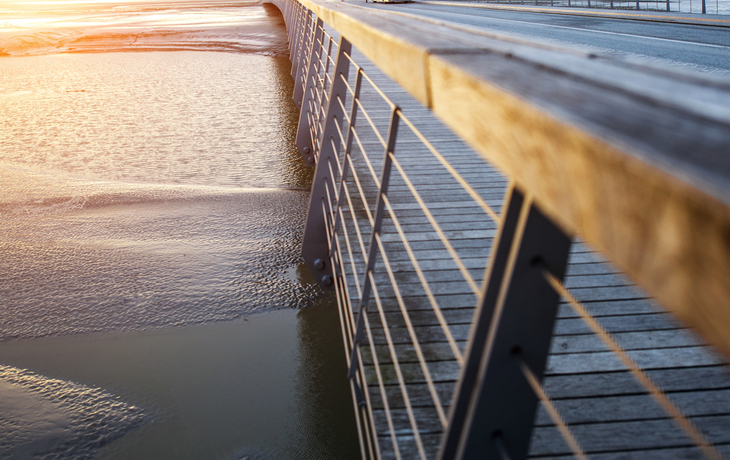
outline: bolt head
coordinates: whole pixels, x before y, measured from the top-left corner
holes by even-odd
[[[305,147],[303,150],[305,154],[306,154],[310,153],[310,149],[309,147]]]
[[[310,157],[307,157],[307,162],[311,164],[314,164],[314,158],[312,156],[308,156]]]
[[[332,285],[333,281],[331,276],[330,275],[326,275],[324,276],[323,276],[321,281],[325,286],[329,286]]]
[[[321,259],[316,259],[314,263],[314,265],[317,270],[321,270],[324,268],[325,264],[323,260]]]

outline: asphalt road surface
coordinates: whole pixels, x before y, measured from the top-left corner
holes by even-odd
[[[578,49],[603,56],[691,70],[730,78],[730,26],[730,20],[724,28],[716,25],[694,25],[619,18],[531,12],[527,11],[462,6],[441,5],[433,3],[367,4],[372,8],[397,11],[413,15],[520,39]],[[630,12],[649,19],[653,13]],[[730,17],[713,15],[713,18],[730,19]],[[568,8],[557,8],[563,12]],[[601,14],[600,10],[594,14]]]

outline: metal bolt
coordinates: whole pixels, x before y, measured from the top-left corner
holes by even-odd
[[[333,281],[331,276],[330,275],[327,275],[323,276],[321,281],[325,286],[329,286],[333,284],[332,283]]]
[[[309,147],[305,147],[303,150],[304,153],[306,154],[310,153],[310,149]]]
[[[323,260],[321,259],[316,259],[314,263],[315,268],[319,270],[321,270],[324,268],[325,264]]]
[[[308,156],[310,157],[307,157],[307,162],[311,164],[314,164],[314,158],[312,156]]]

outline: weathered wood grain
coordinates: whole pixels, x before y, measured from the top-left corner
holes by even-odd
[[[661,419],[657,420],[625,421],[610,423],[600,423],[580,425],[574,425],[572,429],[576,437],[582,441],[585,450],[590,454],[594,452],[618,452],[626,450],[643,450],[674,447],[690,447],[692,443],[674,421],[670,419]],[[539,427],[534,430],[530,450],[531,456],[569,454],[570,450],[563,441],[556,428],[549,427]],[[717,443],[730,443],[730,416],[711,416],[709,417],[693,417],[692,421],[705,431],[710,442]]]

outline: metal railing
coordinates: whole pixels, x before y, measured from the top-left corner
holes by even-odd
[[[482,0],[486,3],[545,6],[570,7],[593,8],[626,9],[664,11],[673,11],[677,12],[681,11],[681,0]]]
[[[561,299],[598,336],[690,440],[708,459],[724,458],[702,432],[672,401],[577,298],[563,284],[574,238],[543,212],[531,193],[477,158],[450,148],[457,142],[440,131],[424,134],[431,123],[395,103],[380,87],[379,77],[372,75],[355,59],[352,44],[343,36],[337,38],[313,12],[296,0],[275,0],[287,22],[295,83],[294,100],[302,110],[296,144],[305,161],[316,166],[303,244],[303,258],[322,286],[336,292],[363,458],[479,458],[526,459],[538,405],[542,405],[575,457],[588,458],[579,441],[542,384]],[[437,189],[432,188],[434,176],[441,178]],[[441,190],[449,190],[447,200]]]
[[[715,14],[730,14],[730,7],[725,3],[723,7],[725,12],[721,13],[720,0],[623,0],[476,0],[481,3],[503,4],[510,5],[526,5],[560,7],[594,8],[605,9],[634,10],[660,11],[688,13]],[[466,0],[471,3],[475,0]]]

